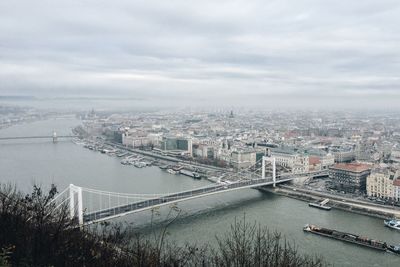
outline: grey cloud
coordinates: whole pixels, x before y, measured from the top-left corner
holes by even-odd
[[[0,6],[0,94],[66,95],[93,94],[155,97],[159,96],[212,97],[238,97],[260,95],[267,97],[273,95],[285,96],[302,95],[306,98],[316,98],[331,95],[344,98],[362,94],[372,97],[377,94],[389,98],[400,95],[399,81],[400,65],[399,2],[394,0],[336,1],[298,0],[240,1],[36,1],[2,0]]]

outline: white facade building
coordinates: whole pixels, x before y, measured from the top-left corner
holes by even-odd
[[[236,151],[232,152],[231,157],[231,162],[234,168],[238,169],[245,168],[252,166],[256,164],[256,152],[252,150],[238,150],[240,151]]]
[[[367,190],[367,195],[371,197],[375,197],[387,199],[392,199],[398,201],[400,200],[400,185],[399,172],[390,168],[384,168],[380,169],[375,169],[367,178],[366,188]]]
[[[334,165],[335,163],[335,159],[334,155],[333,155],[329,153],[325,155],[321,157],[320,156],[321,168],[324,169],[328,169],[329,167]]]
[[[309,156],[304,154],[299,153],[294,151],[282,150],[272,150],[271,152],[271,156],[275,158],[276,162],[276,165],[278,165],[291,170],[292,173],[302,173],[309,172]]]

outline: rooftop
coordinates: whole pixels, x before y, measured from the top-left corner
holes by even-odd
[[[348,171],[355,172],[361,172],[372,169],[371,168],[371,166],[367,164],[359,163],[339,163],[330,168],[335,169]]]
[[[309,159],[309,164],[312,165],[320,164],[320,160],[319,157],[314,156],[310,156]]]
[[[291,155],[302,154],[306,154],[303,151],[298,149],[294,147],[284,146],[280,146],[282,147],[272,148],[271,147],[271,152],[277,154],[286,154]]]

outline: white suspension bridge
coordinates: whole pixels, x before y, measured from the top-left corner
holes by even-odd
[[[111,192],[82,187],[71,184],[53,199],[56,204],[56,208],[66,205],[68,206],[71,218],[76,218],[80,225],[95,223],[158,207],[183,201],[231,191],[249,188],[254,188],[271,185],[275,187],[276,184],[284,183],[300,177],[309,177],[321,175],[321,172],[312,172],[300,174],[286,174],[276,175],[275,158],[263,157],[261,167],[253,171],[249,171],[251,167],[235,174],[239,180],[222,183],[218,183],[208,186],[174,193],[154,194],[135,194]],[[266,177],[267,162],[272,163],[268,166],[272,167],[272,176]],[[261,177],[252,178],[261,168]]]

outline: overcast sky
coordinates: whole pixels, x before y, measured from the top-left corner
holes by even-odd
[[[59,0],[39,1],[0,0],[0,95],[70,96],[85,95],[171,99],[198,99],[204,101],[211,99],[234,99],[241,101],[272,99],[305,99],[315,101],[357,103],[358,98],[373,103],[396,105],[400,96],[400,0],[300,0],[226,1],[214,0],[191,1],[185,0],[143,1]]]

